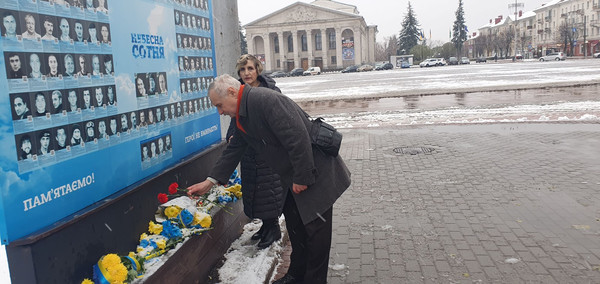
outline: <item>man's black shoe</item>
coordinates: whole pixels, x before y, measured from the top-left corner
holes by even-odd
[[[273,284],[290,284],[299,283],[302,281],[289,274],[286,274],[281,278],[273,282]]]
[[[274,222],[270,224],[267,224],[267,227],[264,232],[260,242],[256,245],[259,249],[263,249],[268,247],[274,242],[280,239],[281,237],[281,233],[280,228],[278,222]]]

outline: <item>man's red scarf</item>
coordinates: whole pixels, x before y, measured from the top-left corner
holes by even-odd
[[[241,86],[238,93],[238,97],[236,115],[236,124],[239,129],[246,134],[248,134],[247,133],[242,126],[239,121],[239,113],[240,105],[244,88],[245,85],[241,85]]]

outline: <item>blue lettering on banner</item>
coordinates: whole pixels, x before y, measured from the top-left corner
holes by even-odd
[[[141,34],[131,33],[132,51],[132,55],[137,59],[165,59],[164,41],[162,37],[163,36],[145,34]]]

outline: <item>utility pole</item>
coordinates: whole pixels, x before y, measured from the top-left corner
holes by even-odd
[[[584,28],[583,35],[583,44],[584,56],[584,60],[587,56],[587,18],[584,11],[583,16],[584,20],[583,25],[583,30]]]
[[[511,11],[513,7],[514,9],[514,16],[515,21],[514,26],[514,42],[515,40],[514,49],[514,54],[515,52],[514,60],[516,60],[517,50],[517,42],[518,36],[517,32],[518,18],[518,9],[524,7],[524,3],[520,2],[517,1],[519,0],[515,0],[515,2],[513,5],[512,3],[508,6]]]

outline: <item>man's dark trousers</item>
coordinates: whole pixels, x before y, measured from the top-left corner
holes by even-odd
[[[288,273],[297,279],[302,280],[306,283],[327,283],[327,277],[332,230],[332,208],[329,209],[316,219],[305,225],[303,223],[301,219],[293,196],[293,192],[289,189],[283,210],[285,218],[287,231],[292,245],[291,261]]]

